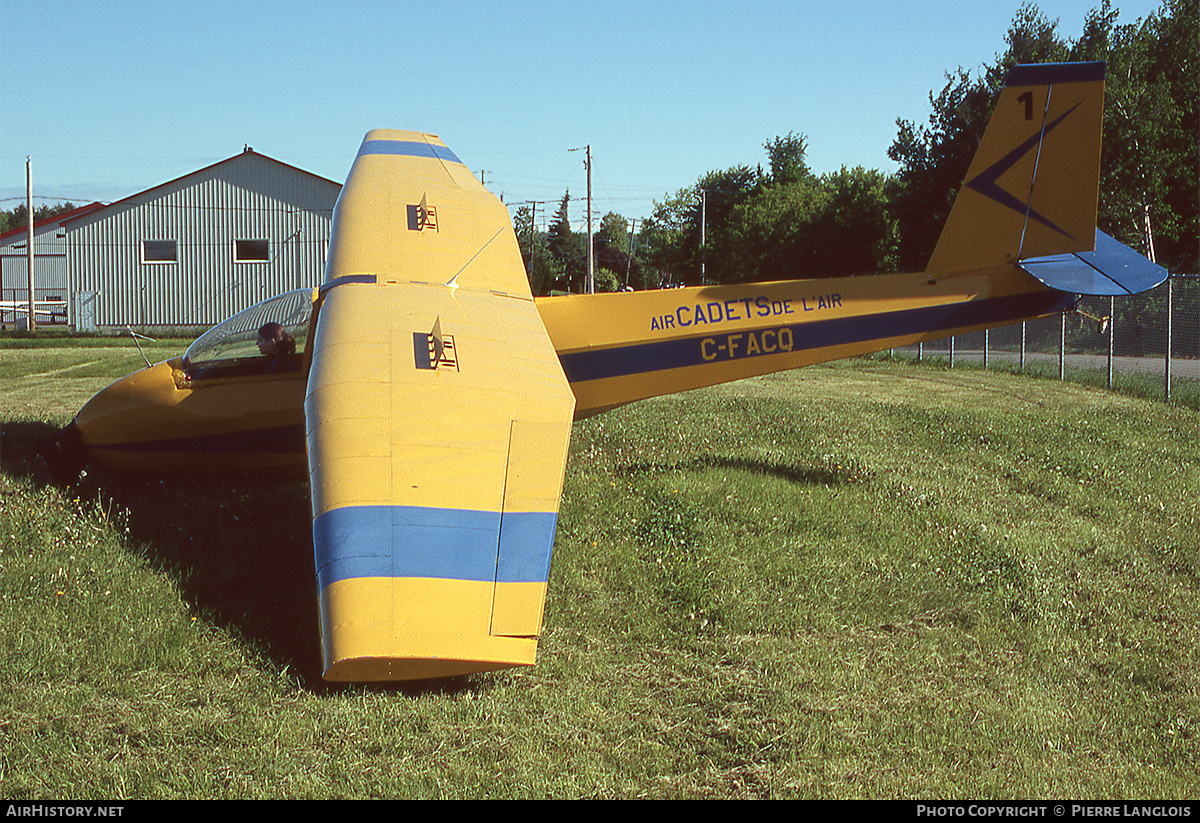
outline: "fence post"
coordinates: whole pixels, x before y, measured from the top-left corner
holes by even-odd
[[[1167,283],[1167,304],[1165,361],[1164,378],[1164,402],[1170,402],[1171,396],[1171,365],[1173,302],[1173,288],[1172,279],[1168,276]]]
[[[1107,387],[1110,392],[1113,387],[1113,370],[1114,348],[1115,331],[1114,320],[1115,298],[1110,295],[1108,318],[1109,316],[1108,335],[1107,366]]]
[[[1026,344],[1026,321],[1022,321],[1021,326],[1020,346],[1019,369],[1023,374],[1025,366]]]
[[[1065,379],[1065,351],[1066,329],[1066,315],[1064,312],[1060,317],[1059,365],[1059,380],[1062,381]]]
[[[955,348],[955,338],[951,336],[949,344],[949,362],[950,368],[954,368]]]
[[[984,331],[985,337],[984,336],[983,359],[983,367],[986,371],[988,367],[989,357],[989,330],[985,329]]]

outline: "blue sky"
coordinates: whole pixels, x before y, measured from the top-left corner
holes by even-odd
[[[900,117],[925,123],[930,91],[941,88],[946,72],[961,66],[974,71],[997,55],[1021,0],[962,2],[883,0],[820,2],[613,0],[601,3],[434,0],[418,2],[160,2],[0,0],[0,207],[11,208],[25,195],[25,156],[32,156],[35,206],[59,197],[81,202],[116,200],[236,154],[247,144],[260,153],[341,182],[367,129],[385,127],[434,132],[509,205],[539,200],[538,215],[552,212],[568,187],[573,200],[586,194],[582,146],[592,146],[594,210],[642,219],[660,200],[712,170],[765,163],[764,141],[791,132],[807,134],[810,165],[820,173],[848,166],[895,170],[886,154]],[[1087,13],[1101,0],[1043,0],[1037,5],[1065,37],[1078,37]],[[1159,0],[1113,0],[1124,24],[1158,10]],[[570,216],[579,225],[585,209],[573,204]]]

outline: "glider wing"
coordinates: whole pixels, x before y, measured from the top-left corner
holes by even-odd
[[[506,208],[483,188],[438,138],[413,132],[374,131],[365,138],[336,207],[325,286],[320,297],[305,412],[326,679],[340,682],[419,679],[534,663],[575,400],[533,303]]]

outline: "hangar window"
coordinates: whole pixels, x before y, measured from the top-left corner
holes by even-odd
[[[172,263],[177,262],[177,240],[143,240],[141,245],[142,263]]]
[[[265,239],[245,239],[235,241],[234,255],[235,261],[240,263],[253,262],[269,262],[269,241]]]

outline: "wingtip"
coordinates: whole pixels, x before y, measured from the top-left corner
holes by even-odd
[[[431,140],[444,145],[444,143],[437,134],[420,131],[383,128],[369,130],[363,138],[363,142],[379,140],[404,141],[423,140],[427,141]]]

